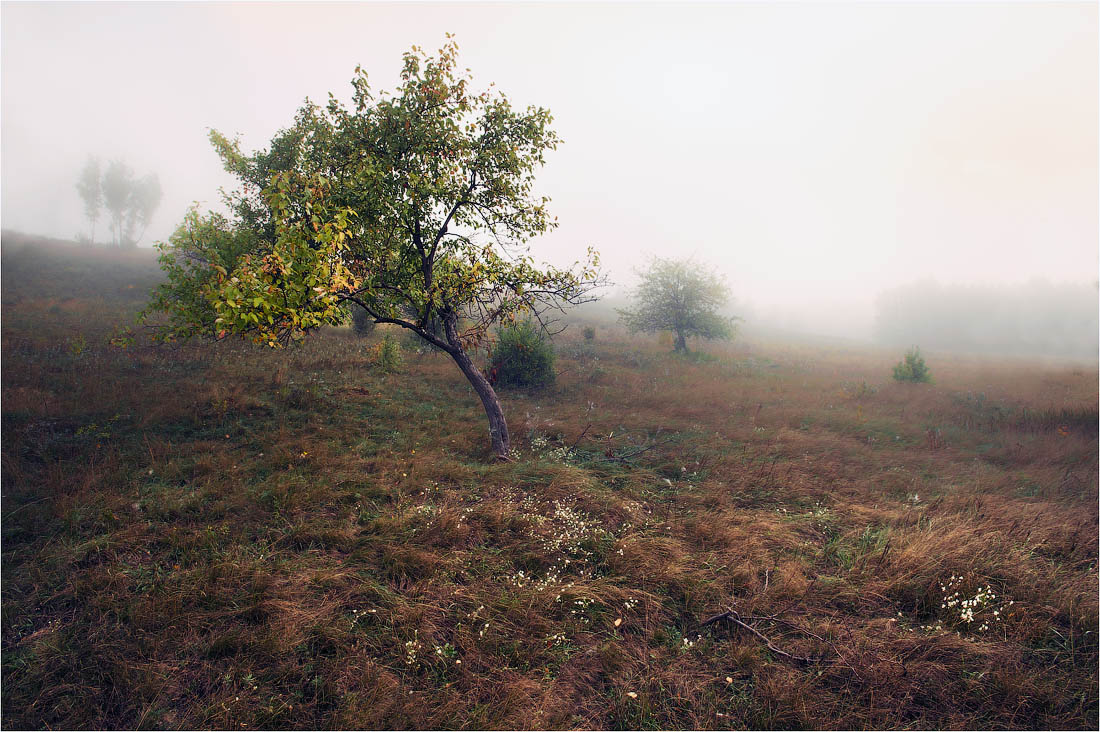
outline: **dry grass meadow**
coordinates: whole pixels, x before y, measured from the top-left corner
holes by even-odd
[[[150,252],[107,253],[62,246],[31,246],[4,233],[2,329],[2,723],[5,728],[907,728],[1096,728],[1098,723],[1097,366],[975,361],[926,353],[934,384],[900,384],[889,377],[899,353],[746,341],[711,347],[698,359],[675,358],[655,339],[630,338],[603,322],[590,343],[575,326],[558,339],[557,385],[541,393],[502,393],[519,455],[511,464],[490,462],[484,414],[461,374],[443,355],[407,351],[399,374],[379,371],[373,344],[342,328],[321,332],[296,349],[275,353],[244,344],[109,347],[114,327],[131,323],[158,275]]]

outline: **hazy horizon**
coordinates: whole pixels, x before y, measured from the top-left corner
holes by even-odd
[[[205,137],[209,128],[241,136],[245,149],[263,148],[276,130],[287,125],[304,99],[348,98],[353,69],[362,64],[377,92],[394,88],[402,53],[415,44],[434,51],[451,31],[479,89],[493,83],[517,104],[548,107],[564,144],[549,156],[537,182],[562,226],[531,245],[534,256],[563,265],[595,245],[613,282],[627,287],[645,256],[692,256],[728,276],[732,294],[752,312],[777,314],[818,333],[869,335],[878,293],[924,278],[959,285],[1004,285],[1033,281],[1089,283],[1097,279],[1100,221],[1097,6],[1093,3],[864,4],[448,3],[239,4],[5,3],[2,9],[2,226],[67,239],[88,230],[74,182],[88,155],[123,159],[139,174],[157,172],[166,196],[142,245],[167,237],[192,201],[217,206],[219,186],[233,186]]]

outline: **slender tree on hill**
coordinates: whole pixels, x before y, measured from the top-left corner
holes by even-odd
[[[674,351],[687,353],[687,337],[701,337],[707,339],[731,339],[735,332],[735,323],[739,318],[722,316],[718,311],[727,304],[729,297],[728,290],[722,277],[705,271],[693,262],[656,259],[641,274],[642,280],[633,293],[634,307],[619,311],[621,321],[632,332],[672,331],[675,335]]]
[[[100,163],[98,158],[89,157],[78,179],[76,186],[84,205],[85,214],[91,225],[91,245],[95,244],[95,227],[103,206],[104,200]]]
[[[473,359],[495,324],[589,300],[600,279],[597,254],[590,250],[588,261],[567,269],[536,265],[524,247],[531,238],[556,226],[546,209],[547,199],[533,195],[534,172],[560,140],[550,128],[551,116],[545,108],[514,109],[503,95],[471,92],[469,76],[456,71],[457,46],[449,40],[435,58],[415,47],[405,55],[400,85],[393,94],[374,95],[361,68],[356,70],[350,109],[333,98],[323,108],[307,101],[288,128],[276,134],[267,149],[248,155],[235,142],[214,131],[210,136],[227,169],[242,181],[242,190],[229,195],[231,216],[192,212],[161,250],[168,281],[155,292],[150,310],[169,314],[162,338],[241,336],[276,348],[322,325],[343,322],[348,301],[364,309],[375,322],[400,325],[449,355],[473,387],[487,414],[492,451],[506,460],[511,446],[506,420],[495,391]]]
[[[112,241],[115,246],[122,246],[125,238],[124,228],[131,201],[133,171],[124,163],[118,160],[113,160],[108,165],[103,175],[102,184],[104,203],[108,213],[112,234]]]

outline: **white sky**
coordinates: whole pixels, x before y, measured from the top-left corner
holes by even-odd
[[[925,276],[945,282],[1013,282],[1034,278],[1089,282],[1097,277],[1100,232],[1098,18],[1097,3],[613,3],[306,3],[3,3],[1,22],[2,226],[72,239],[87,228],[73,183],[88,154],[125,159],[137,173],[158,172],[166,197],[146,240],[167,237],[193,199],[216,205],[218,186],[232,184],[206,140],[207,128],[242,134],[247,150],[265,145],[274,131],[289,123],[303,98],[347,97],[353,68],[362,63],[376,91],[395,86],[402,53],[413,43],[434,51],[452,31],[478,88],[493,82],[516,103],[549,107],[565,144],[550,156],[538,180],[562,226],[531,247],[535,255],[563,265],[596,245],[613,280],[628,285],[645,255],[694,256],[726,274],[736,296],[755,308],[819,329],[863,333],[876,291]]]

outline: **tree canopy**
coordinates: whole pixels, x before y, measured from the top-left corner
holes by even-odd
[[[355,70],[351,108],[331,96],[324,108],[306,100],[290,126],[276,134],[267,149],[245,155],[238,142],[215,131],[209,135],[227,170],[240,178],[242,189],[226,195],[230,216],[192,211],[162,249],[161,260],[169,278],[155,294],[150,309],[168,314],[162,338],[242,336],[275,348],[300,339],[310,330],[345,320],[348,302],[360,305],[377,323],[392,323],[407,329],[452,356],[486,407],[494,452],[504,458],[510,449],[506,423],[492,387],[470,358],[486,342],[491,325],[529,314],[542,319],[551,311],[591,299],[590,292],[600,281],[598,257],[590,248],[588,260],[567,269],[536,265],[526,249],[530,239],[557,226],[546,209],[548,199],[533,195],[534,172],[560,141],[550,127],[551,114],[543,108],[514,109],[504,95],[470,91],[470,76],[457,70],[457,47],[450,39],[434,58],[417,47],[405,54],[400,86],[393,94],[373,94],[363,69]]]
[[[707,272],[691,261],[680,261],[655,258],[646,270],[639,273],[643,279],[632,293],[634,304],[632,308],[619,310],[620,320],[632,333],[643,332],[671,331],[676,334],[675,348],[676,352],[687,352],[686,338],[701,337],[707,339],[728,339],[733,337],[737,318],[720,315],[720,309],[727,305],[729,298],[728,288],[720,276]]]

